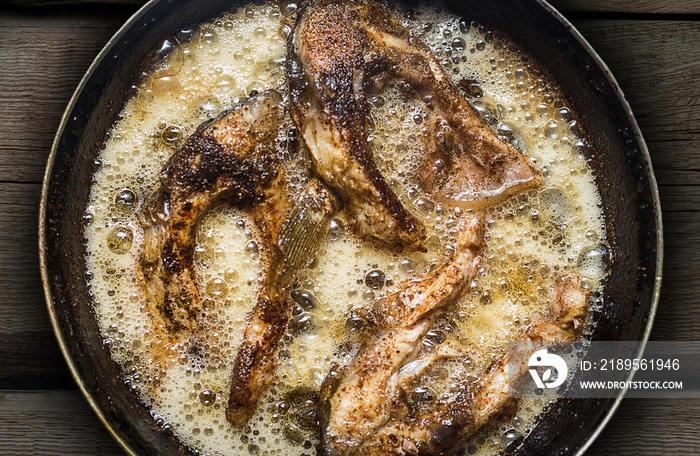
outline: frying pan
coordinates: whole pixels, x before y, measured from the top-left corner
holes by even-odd
[[[104,345],[91,306],[91,299],[86,279],[83,219],[99,149],[127,98],[127,93],[148,53],[162,40],[191,24],[207,21],[244,4],[235,0],[153,0],[136,13],[107,44],[82,80],[63,117],[47,164],[40,210],[40,251],[42,278],[51,321],[64,356],[79,387],[105,426],[128,454],[195,454],[156,423],[154,418],[122,380],[119,366],[110,357],[108,347]],[[560,14],[542,0],[528,0],[493,2],[485,0],[445,0],[444,8],[507,35],[537,60],[562,89],[590,145],[586,154],[594,171],[601,198],[609,241],[610,265],[601,296],[602,308],[591,316],[596,322],[592,335],[593,340],[647,340],[658,301],[662,266],[662,229],[659,200],[648,152],[630,109],[610,71],[580,35]],[[546,409],[530,433],[507,447],[509,454],[582,454],[600,432],[622,399],[622,394],[614,399],[562,399]]]

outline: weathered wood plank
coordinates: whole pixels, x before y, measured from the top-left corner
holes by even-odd
[[[639,0],[635,1],[625,0],[549,0],[551,4],[562,11],[569,12],[573,11],[580,12],[610,12],[656,14],[683,14],[700,13],[700,0],[679,0],[669,1]],[[137,7],[144,4],[147,0],[8,0],[9,4],[15,6],[30,7],[61,6],[88,3],[114,5],[120,4]]]
[[[689,147],[682,147],[682,144],[697,146],[700,141],[697,136],[700,131],[700,82],[697,77],[700,66],[700,48],[696,45],[700,30],[700,21],[630,21],[580,20],[573,23],[610,68],[631,104],[632,109],[647,140],[661,150],[676,150],[683,155],[677,156],[654,152],[655,162],[696,172],[698,156]],[[687,167],[685,160],[693,160]]]
[[[691,399],[625,399],[612,420],[601,435],[594,443],[586,455],[593,456],[625,455],[644,456],[673,455],[682,456],[697,454],[700,447],[700,435],[697,431],[697,426],[700,421],[700,401]]]
[[[62,115],[80,80],[99,51],[130,14],[132,9],[118,8],[107,16],[101,9],[92,8],[85,10],[79,9],[74,13],[49,14],[40,10],[31,15],[11,13],[0,13],[0,69],[0,110],[3,114],[0,118],[0,181],[38,182],[42,179],[47,158]]]
[[[3,454],[12,455],[28,454],[46,456],[75,455],[123,456],[125,454],[112,438],[79,392],[75,390],[19,392],[0,391],[0,444]]]
[[[54,338],[45,304],[40,277],[38,253],[38,211],[41,188],[39,184],[0,183],[0,260],[0,327],[0,378],[17,377],[52,377],[65,379],[69,378],[64,361]]]
[[[549,0],[550,4],[561,11],[566,12],[576,11],[577,12],[605,12],[628,13],[659,14],[696,14],[700,13],[700,0],[679,0],[669,1],[647,0]]]

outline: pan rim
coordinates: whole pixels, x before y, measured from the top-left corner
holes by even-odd
[[[71,114],[88,81],[92,78],[97,68],[110,52],[114,46],[139,20],[143,16],[161,0],[149,0],[130,17],[106,43],[92,62],[81,79],[68,104],[61,118],[60,124],[53,141],[43,179],[39,211],[39,234],[38,241],[41,279],[47,308],[52,328],[62,354],[66,362],[72,377],[81,392],[100,421],[112,437],[129,456],[138,456],[138,454],[107,418],[104,412],[87,387],[72,355],[60,324],[54,302],[48,274],[49,267],[47,261],[46,242],[47,202],[51,177],[60,142]]]
[[[43,179],[39,213],[39,235],[38,242],[41,278],[48,312],[52,328],[60,349],[77,386],[109,433],[126,453],[132,456],[138,455],[136,451],[107,418],[104,412],[85,383],[68,345],[67,339],[61,327],[51,288],[47,258],[47,200],[51,185],[51,177],[60,142],[75,106],[85,87],[93,76],[97,67],[104,61],[114,46],[146,13],[163,0],[151,0],[133,14],[108,41],[95,58],[81,80],[71,98],[63,114],[50,151]],[[653,170],[650,155],[640,129],[627,100],[609,68],[592,47],[572,24],[558,11],[544,0],[532,0],[543,8],[555,20],[561,23],[572,37],[581,45],[587,54],[600,69],[624,109],[627,122],[634,132],[644,164],[646,177],[648,177],[655,219],[656,253],[654,284],[644,332],[641,339],[637,358],[641,358],[652,329],[659,302],[662,279],[663,259],[663,225],[661,207],[657,182]],[[623,390],[607,408],[597,425],[587,435],[574,455],[583,455],[604,430],[624,398],[626,390]]]
[[[575,38],[602,71],[608,84],[612,87],[623,108],[629,124],[632,128],[640,150],[649,182],[655,218],[656,248],[656,255],[654,284],[653,293],[645,328],[636,357],[637,361],[642,358],[649,339],[658,307],[662,282],[663,264],[663,223],[659,191],[650,156],[649,151],[638,124],[627,99],[610,69],[590,44],[573,25],[571,22],[545,0],[535,0],[554,18],[564,25],[571,37]],[[614,415],[623,400],[628,388],[626,385],[621,392],[613,401],[598,424],[590,433],[576,452],[576,456],[582,456],[600,435]],[[634,373],[633,371],[627,380],[632,380]]]

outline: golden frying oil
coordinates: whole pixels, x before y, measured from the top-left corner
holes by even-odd
[[[196,266],[209,329],[200,337],[167,344],[157,337],[136,272],[144,236],[136,214],[157,185],[159,172],[168,159],[200,123],[231,107],[252,91],[274,88],[286,94],[284,67],[287,32],[279,20],[295,7],[270,4],[243,7],[207,24],[192,26],[165,40],[155,52],[153,67],[135,82],[131,97],[105,142],[86,214],[87,264],[95,311],[113,358],[123,367],[124,379],[152,411],[160,425],[173,433],[186,445],[206,455],[313,455],[316,442],[312,402],[332,363],[347,364],[357,346],[356,333],[361,323],[352,310],[399,289],[401,281],[444,264],[451,254],[459,216],[405,177],[416,138],[423,134],[424,106],[391,88],[372,100],[374,127],[370,135],[378,165],[405,205],[427,223],[428,253],[401,254],[374,248],[352,234],[341,214],[333,220],[328,239],[311,267],[299,276],[293,294],[292,320],[281,351],[276,378],[246,429],[231,428],[224,416],[233,365],[248,314],[256,301],[266,260],[257,230],[247,213],[220,206],[213,208],[198,228]],[[458,304],[421,341],[426,348],[451,338],[462,343],[467,355],[447,369],[438,364],[414,385],[410,396],[420,400],[448,399],[451,393],[478,378],[531,321],[546,313],[555,278],[566,271],[577,270],[592,289],[604,275],[605,235],[596,184],[582,152],[586,146],[563,96],[527,56],[496,33],[428,8],[404,22],[430,46],[454,80],[498,133],[510,141],[543,169],[547,181],[542,189],[514,197],[488,212],[483,267]],[[468,444],[468,452],[498,453],[512,440],[526,433],[545,404],[524,400],[515,418],[488,433],[481,433]],[[289,158],[293,180],[301,188],[307,178],[301,157],[288,152],[289,120],[278,136],[279,155]]]

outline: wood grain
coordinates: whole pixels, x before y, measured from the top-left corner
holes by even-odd
[[[700,422],[700,408],[696,399],[626,399],[604,431],[585,455],[590,456],[618,455],[681,456],[697,455],[700,448],[700,434],[697,427]]]
[[[76,389],[37,390],[65,386],[70,380],[49,326],[39,279],[36,232],[40,186],[46,160],[62,114],[79,81],[100,48],[136,8],[110,5],[88,5],[72,8],[39,8],[5,11],[0,7],[0,204],[0,388],[22,387],[28,391],[0,391],[0,444],[3,454],[69,455],[74,454],[123,455]],[[629,101],[647,141],[659,186],[663,210],[666,247],[664,285],[652,340],[698,340],[700,328],[700,118],[700,22],[665,17],[660,20],[623,20],[620,16],[586,15],[573,22],[613,71]],[[593,455],[617,455],[700,454],[700,400],[626,400],[589,453]],[[552,0],[552,5],[565,11],[700,14],[700,0],[664,2],[621,0]]]
[[[16,378],[52,378],[62,385],[69,382],[69,374],[50,327],[40,279],[38,253],[38,212],[42,181],[47,158],[63,112],[81,78],[101,48],[131,13],[132,9],[117,8],[107,17],[102,9],[93,7],[60,12],[35,11],[30,14],[0,13],[0,87],[0,200],[0,329],[0,383]]]
[[[669,1],[639,0],[635,1],[625,0],[549,0],[550,4],[561,11],[568,12],[610,12],[656,14],[700,14],[700,0],[679,0]],[[143,5],[147,0],[6,0],[9,4],[16,7],[33,8],[51,6],[68,6],[84,4],[128,5],[136,7]]]
[[[17,377],[60,377],[67,380],[66,366],[55,342],[44,300],[39,270],[38,249],[38,212],[41,188],[40,184],[3,182],[0,186],[0,259],[0,278],[0,346],[0,378]]]
[[[564,12],[604,12],[627,13],[660,14],[696,14],[700,13],[700,0],[679,0],[669,1],[647,0],[550,0],[549,3],[556,8]]]
[[[131,9],[118,8],[109,19],[104,16],[99,8],[79,9],[74,13],[51,13],[36,10],[31,15],[15,13],[0,13],[0,42],[3,46],[0,55],[0,92],[0,139],[0,181],[27,182],[38,183],[42,181],[47,158],[62,115],[74,91],[93,60],[104,45],[131,13]]]
[[[124,452],[111,437],[81,395],[77,390],[58,390],[56,391],[0,392],[0,445],[3,454],[10,455],[25,454],[39,456],[76,455],[123,456]]]

